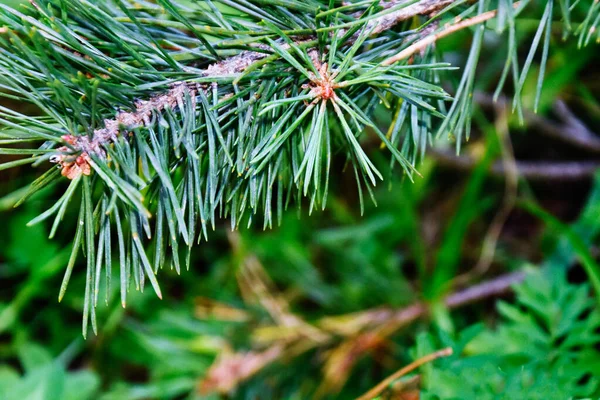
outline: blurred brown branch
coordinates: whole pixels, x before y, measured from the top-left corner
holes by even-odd
[[[528,180],[559,181],[574,181],[589,178],[600,168],[600,161],[539,161],[534,162],[524,161],[516,161],[519,176]],[[469,171],[475,168],[478,162],[475,158],[468,156],[457,156],[452,153],[435,149],[429,149],[428,153],[439,165],[463,171]],[[497,177],[505,177],[507,173],[502,161],[493,163],[490,169],[490,174]]]
[[[528,109],[523,109],[523,114],[525,125],[530,128],[534,128],[541,134],[561,141],[582,150],[592,153],[600,153],[600,136],[593,132],[578,118],[573,113],[568,107],[564,101],[558,100],[553,105],[552,110],[558,119],[558,121],[551,120]],[[500,106],[506,108],[510,108],[510,102],[506,97],[502,96],[495,101],[491,95],[477,91],[474,96],[475,102],[481,106],[490,109]]]
[[[339,391],[345,384],[356,362],[367,353],[388,347],[388,338],[400,329],[429,314],[429,304],[421,302],[399,309],[383,307],[350,314],[325,317],[310,323],[290,312],[290,306],[286,298],[277,290],[257,257],[245,249],[238,232],[233,232],[228,236],[239,264],[238,283],[244,299],[250,306],[258,305],[267,311],[271,319],[254,329],[252,341],[259,350],[231,353],[226,347],[223,354],[215,360],[209,371],[199,384],[199,390],[203,393],[215,392],[226,393],[267,366],[279,360],[289,360],[316,348],[324,350],[318,354],[325,358],[322,363],[324,378],[316,393],[319,396]],[[452,309],[484,299],[504,294],[509,291],[511,286],[523,280],[525,272],[520,271],[495,278],[449,295],[443,301],[448,308]],[[207,308],[203,306],[201,315],[206,315]]]
[[[592,131],[578,118],[573,113],[563,101],[559,100],[554,103],[552,111],[559,121],[551,120],[524,108],[524,118],[525,126],[534,129],[541,134],[563,142],[569,145],[590,153],[600,153],[600,137]],[[515,166],[518,172],[518,176],[530,180],[555,181],[575,181],[590,178],[600,167],[600,160],[588,161],[515,161],[509,164],[503,160],[493,163],[490,169],[490,174],[499,177],[510,177],[512,173],[509,169]],[[429,148],[428,153],[439,165],[463,171],[473,170],[479,161],[467,155],[457,156],[452,152]],[[485,108],[496,110],[510,110],[510,101],[505,97],[500,97],[495,102],[492,95],[479,92],[474,97],[476,103]]]
[[[202,380],[199,386],[200,393],[207,394],[212,392],[227,393],[234,389],[239,383],[249,378],[266,366],[270,364],[282,354],[283,350],[283,345],[276,345],[262,352],[252,352],[228,354],[221,355],[213,364],[207,373],[206,377]]]

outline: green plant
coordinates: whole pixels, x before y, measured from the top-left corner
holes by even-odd
[[[414,350],[415,356],[422,356],[442,345],[454,347],[454,355],[424,369],[423,399],[430,399],[508,399],[593,398],[599,394],[600,354],[597,347],[600,342],[600,314],[594,300],[589,297],[589,285],[574,285],[567,282],[564,273],[554,270],[531,272],[526,280],[515,287],[516,297],[515,305],[500,301],[497,307],[502,319],[493,330],[477,325],[465,329],[455,338],[446,333],[434,334],[426,333],[417,338],[417,345]]]
[[[74,346],[65,350],[57,359],[53,359],[49,351],[34,343],[27,343],[20,347],[19,361],[25,373],[22,377],[18,372],[9,366],[0,367],[0,393],[3,399],[9,400],[26,399],[63,399],[74,400],[93,399],[99,390],[100,382],[96,374],[88,370],[73,372],[68,371],[66,367],[71,361],[70,359],[73,355]]]

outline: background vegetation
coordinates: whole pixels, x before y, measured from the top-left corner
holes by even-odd
[[[56,300],[73,238],[70,229],[48,240],[49,225],[25,226],[64,193],[65,183],[43,190],[17,209],[12,208],[36,174],[29,166],[0,172],[0,269],[0,399],[135,399],[210,398],[255,399],[356,398],[405,364],[440,349],[451,346],[453,354],[423,366],[387,386],[381,397],[404,399],[544,399],[597,398],[600,394],[600,269],[597,262],[600,227],[600,175],[594,175],[600,160],[600,139],[593,132],[600,124],[599,47],[578,48],[577,40],[560,40],[561,22],[555,23],[539,114],[532,114],[537,78],[533,76],[524,83],[524,124],[502,102],[489,101],[505,61],[492,37],[486,38],[478,73],[472,135],[459,156],[454,156],[445,137],[427,153],[414,183],[393,175],[375,190],[376,206],[366,201],[362,216],[353,173],[345,171],[334,184],[326,211],[287,210],[280,226],[264,231],[258,226],[231,233],[228,220],[222,220],[208,242],[194,248],[189,271],[161,270],[162,301],[150,290],[130,293],[124,310],[116,286],[98,306],[98,335],[81,338],[81,315],[84,302],[85,262],[77,264],[67,293],[60,305]],[[463,32],[437,43],[459,65],[464,65],[471,33]],[[378,166],[390,163],[373,142],[370,152]],[[2,100],[2,105],[27,112],[20,103]],[[537,26],[534,22],[520,41],[531,40]],[[381,122],[392,118],[382,113]]]

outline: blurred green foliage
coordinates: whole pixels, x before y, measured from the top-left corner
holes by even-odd
[[[262,348],[275,340],[259,330],[271,324],[274,316],[259,302],[244,299],[241,273],[246,259],[256,256],[272,284],[273,296],[282,296],[293,314],[317,326],[319,319],[384,306],[399,308],[420,299],[418,286],[425,287],[437,278],[418,268],[431,258],[425,244],[419,242],[420,209],[432,192],[443,190],[432,168],[423,169],[428,172],[419,185],[398,184],[378,192],[378,207],[367,208],[364,219],[359,218],[344,199],[336,198],[331,212],[311,218],[288,212],[280,228],[267,232],[242,231],[234,248],[224,229],[217,232],[216,241],[203,245],[193,261],[194,268],[180,276],[163,271],[167,295],[162,303],[149,292],[133,297],[125,310],[120,307],[118,293],[112,292],[107,306],[99,306],[100,336],[84,341],[80,337],[83,276],[78,277],[61,306],[56,303],[57,288],[70,250],[46,239],[44,227],[25,228],[26,223],[53,193],[48,191],[17,213],[3,214],[2,251],[2,302],[0,306],[0,354],[5,363],[0,372],[1,399],[101,399],[210,398],[196,390],[216,357],[225,350]],[[422,368],[423,398],[563,398],[567,395],[591,396],[599,393],[597,376],[600,314],[587,284],[567,283],[564,265],[577,258],[577,252],[560,231],[550,230],[546,232],[547,262],[541,271],[531,271],[528,280],[517,288],[515,301],[498,303],[498,321],[487,305],[472,306],[469,314],[435,315],[431,325],[425,321],[393,335],[383,351],[398,366],[441,347],[452,346],[456,355]],[[323,384],[322,365],[327,363],[326,348],[333,349],[345,336],[341,334],[327,346],[267,365],[252,379],[240,385],[232,398],[308,398]],[[336,396],[349,399],[370,387],[386,375],[368,351],[360,357]],[[600,183],[598,178],[579,219],[571,225],[575,231],[597,219],[596,209]],[[480,204],[479,211],[462,207],[453,215],[437,248],[438,258],[447,241],[457,242],[448,232],[462,213],[481,215],[490,205]],[[226,305],[239,314],[200,315],[202,299]],[[495,184],[487,179],[476,180],[477,172],[465,181],[457,201],[467,201],[472,185]],[[597,228],[587,232],[587,241],[596,239]],[[486,327],[480,321],[494,321],[494,327]],[[341,325],[352,326],[351,318]]]
[[[443,332],[436,335],[427,333],[419,335],[416,340],[415,356],[423,356],[442,346],[453,346],[456,355],[439,362],[436,367],[426,367],[426,384],[422,399],[514,399],[518,398],[541,399],[594,398],[600,390],[600,352],[597,348],[600,338],[600,312],[593,299],[589,297],[590,288],[586,285],[573,285],[568,283],[563,272],[547,270],[541,271],[532,272],[524,283],[515,287],[516,295],[515,305],[500,301],[497,308],[503,319],[495,329],[486,329],[479,324],[464,329],[456,339]]]

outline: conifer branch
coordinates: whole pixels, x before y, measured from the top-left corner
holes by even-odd
[[[600,167],[600,161],[517,161],[515,164],[520,178],[533,181],[554,181],[561,182],[576,181],[591,178]],[[478,161],[468,156],[457,156],[449,152],[430,149],[429,153],[436,162],[440,165],[462,171],[471,171],[477,166]],[[497,161],[491,165],[489,172],[491,175],[500,178],[504,178],[507,174],[505,167],[501,161]]]
[[[168,92],[154,97],[146,101],[140,100],[135,103],[136,110],[132,112],[119,112],[114,119],[105,119],[103,128],[95,129],[91,136],[85,135],[76,136],[70,135],[65,135],[61,137],[69,145],[57,149],[61,154],[51,156],[50,161],[59,165],[62,175],[70,179],[79,178],[81,174],[89,175],[91,168],[89,163],[91,154],[105,159],[106,153],[103,147],[112,142],[116,141],[121,131],[129,131],[139,127],[150,125],[152,116],[155,112],[161,112],[168,108],[173,109],[178,108],[183,110],[185,96],[188,95],[192,102],[192,107],[196,109],[196,94],[201,89],[199,84],[175,83]],[[75,151],[75,156],[67,154],[71,148]]]
[[[149,124],[152,113],[162,111],[166,108],[182,107],[184,94],[188,94],[194,100],[198,90],[202,90],[198,84],[181,82],[172,85],[168,92],[155,96],[147,101],[140,100],[135,105],[135,112],[119,112],[114,119],[105,119],[103,128],[96,129],[91,136],[79,136],[65,135],[61,138],[70,145],[59,148],[60,154],[52,157],[50,161],[59,165],[63,176],[74,179],[82,174],[89,175],[91,169],[88,162],[89,156],[93,154],[103,158],[107,155],[101,147],[116,140],[121,129],[126,131]],[[366,28],[370,35],[374,35],[390,29],[399,23],[419,15],[429,15],[451,4],[457,0],[420,0],[413,4],[407,5],[407,0],[390,0],[381,3],[382,9],[394,11],[368,21]],[[203,78],[216,78],[229,77],[242,73],[248,68],[269,55],[271,47],[254,43],[253,47],[263,51],[246,51],[210,65],[204,70],[199,72]],[[381,65],[388,65],[405,57],[397,58],[397,56],[385,60]],[[475,18],[486,20],[494,16],[496,12],[490,12]],[[418,50],[411,46],[399,55],[409,51],[421,50],[430,43],[423,43]],[[347,30],[343,30],[334,33],[340,39],[346,34]],[[67,155],[70,146],[78,155],[73,156]],[[283,44],[282,48],[286,50],[290,49],[290,44]],[[448,32],[439,37],[445,36],[461,28]],[[358,38],[356,33],[353,38]],[[463,21],[463,25],[469,21]],[[422,43],[424,39],[416,44]]]
[[[69,207],[80,204],[76,241],[62,288],[66,287],[80,250],[86,248],[88,284],[86,288],[84,329],[90,319],[96,330],[95,312],[100,280],[109,281],[112,259],[119,258],[122,304],[131,285],[142,291],[147,280],[161,294],[155,274],[166,265],[178,271],[189,266],[192,244],[206,238],[220,218],[229,218],[233,230],[261,218],[265,229],[280,221],[287,206],[307,200],[309,211],[326,208],[334,157],[340,154],[355,179],[362,211],[365,193],[374,198],[372,189],[384,176],[368,155],[362,136],[371,135],[390,153],[390,166],[398,166],[410,179],[417,174],[414,166],[437,136],[452,135],[458,148],[464,137],[469,138],[477,64],[483,43],[484,24],[477,24],[454,97],[444,90],[441,74],[455,70],[430,46],[432,33],[459,18],[464,21],[447,33],[497,16],[496,33],[508,32],[508,57],[497,90],[501,91],[510,72],[513,79],[515,111],[523,116],[520,94],[539,46],[542,50],[536,98],[540,96],[552,25],[554,0],[546,3],[526,62],[521,69],[516,60],[515,21],[525,4],[515,9],[513,0],[498,2],[497,15],[487,1],[439,0],[399,0],[347,3],[325,0],[278,1],[244,0],[243,4],[230,0],[183,6],[172,0],[160,0],[151,7],[138,7],[133,1],[37,0],[20,12],[0,3],[0,95],[35,105],[41,116],[31,116],[0,106],[0,154],[29,156],[0,164],[0,170],[27,164],[38,166],[48,161],[59,164],[34,182],[24,199],[59,180],[61,174],[70,179],[68,188],[57,202],[30,223],[34,224],[54,217],[50,237],[58,231]],[[593,27],[599,12],[597,6],[589,11],[582,26]],[[375,115],[394,115],[385,134]],[[414,60],[399,59],[385,66],[385,59],[411,51]],[[590,39],[587,30],[574,31],[585,45]],[[562,18],[569,19],[571,9],[562,7]]]

